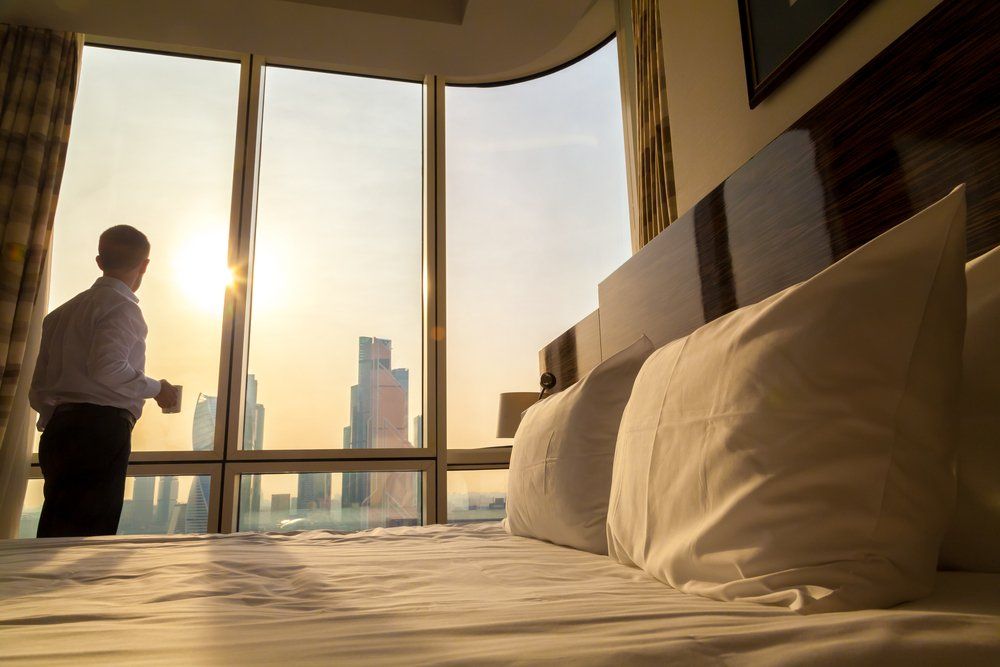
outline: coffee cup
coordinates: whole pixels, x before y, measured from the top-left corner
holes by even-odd
[[[183,385],[173,385],[177,392],[177,399],[174,404],[162,410],[163,414],[175,414],[181,412],[182,397],[183,389]]]

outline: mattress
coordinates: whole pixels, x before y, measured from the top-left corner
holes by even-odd
[[[636,570],[599,556],[507,534],[497,524],[382,529],[350,534],[315,531],[287,534],[14,540],[0,543],[0,663],[9,664],[221,665],[226,664],[456,664],[569,663],[586,665],[903,664],[1000,665],[1000,574],[940,573],[934,595],[893,609],[808,616],[753,603],[724,603],[679,593]]]

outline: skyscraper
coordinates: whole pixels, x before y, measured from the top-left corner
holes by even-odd
[[[258,384],[254,374],[248,374],[246,387],[243,444],[243,450],[263,450],[264,407],[257,402],[257,394]],[[240,513],[239,530],[258,530],[260,525],[261,497],[261,475],[246,475],[241,477],[240,488]]]
[[[148,476],[138,476],[133,478],[133,491],[128,522],[123,522],[122,533],[138,534],[151,532],[154,515],[154,491],[156,478]]]
[[[423,448],[423,420],[422,415],[416,415],[413,420],[413,430],[414,446],[417,448]]]
[[[177,501],[179,481],[176,476],[160,476],[158,479],[158,486],[156,490],[156,503],[154,520],[155,524],[153,532],[169,532],[170,518]]]
[[[210,497],[210,477],[206,475],[199,475],[193,480],[189,492],[184,520],[185,532],[192,533],[207,532],[208,505]],[[215,422],[217,409],[217,402],[216,397],[199,394],[195,408],[192,430],[192,446],[195,451],[211,451],[214,447]]]
[[[350,425],[344,429],[343,439],[345,448],[355,449],[412,447],[408,434],[409,422],[408,405],[409,369],[392,369],[391,340],[368,337],[359,337],[358,383],[351,388]],[[368,527],[374,521],[380,525],[409,521],[410,517],[396,517],[397,514],[408,514],[405,508],[412,506],[415,487],[413,473],[344,473],[342,477],[341,507],[362,507],[361,528]],[[371,516],[373,511],[378,513],[378,517]]]
[[[276,514],[287,514],[290,508],[290,494],[284,493],[286,494],[272,494],[270,504],[270,511],[272,518]]]
[[[332,481],[331,473],[314,472],[298,474],[298,480],[297,510],[329,510],[331,505]]]
[[[411,447],[408,436],[408,397],[409,369],[391,369],[391,340],[367,337],[359,337],[358,384],[351,388],[350,449]]]
[[[214,449],[217,408],[217,397],[199,394],[196,404],[192,429],[192,446],[195,451],[210,451]],[[264,407],[257,400],[257,380],[251,373],[247,378],[243,449],[263,450]],[[203,475],[195,477],[190,489],[184,518],[185,532],[206,532],[210,491],[210,476]],[[240,530],[255,530],[260,508],[260,479],[258,475],[249,475],[241,477]],[[249,499],[248,504],[244,505],[244,499]]]

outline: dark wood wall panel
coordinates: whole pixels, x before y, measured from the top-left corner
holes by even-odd
[[[722,314],[757,301],[812,276],[841,257],[946,195],[956,184],[968,184],[968,254],[971,259],[1000,243],[1000,64],[998,60],[1000,3],[990,0],[946,0],[771,143],[599,285],[601,352],[605,359],[646,333],[657,346],[686,334]],[[559,358],[558,340],[543,351],[543,358]]]
[[[552,392],[558,392],[572,384],[602,361],[599,311],[594,311],[539,352],[540,372],[551,372],[556,378],[556,384]]]

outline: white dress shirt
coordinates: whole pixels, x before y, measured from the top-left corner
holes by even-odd
[[[65,403],[89,403],[126,409],[137,419],[141,416],[145,399],[154,397],[160,392],[160,382],[145,375],[145,340],[148,329],[141,312],[136,294],[122,281],[109,277],[101,277],[88,289],[54,310],[44,318],[40,350],[29,394],[30,406],[39,413],[38,429],[43,430],[57,405]]]

